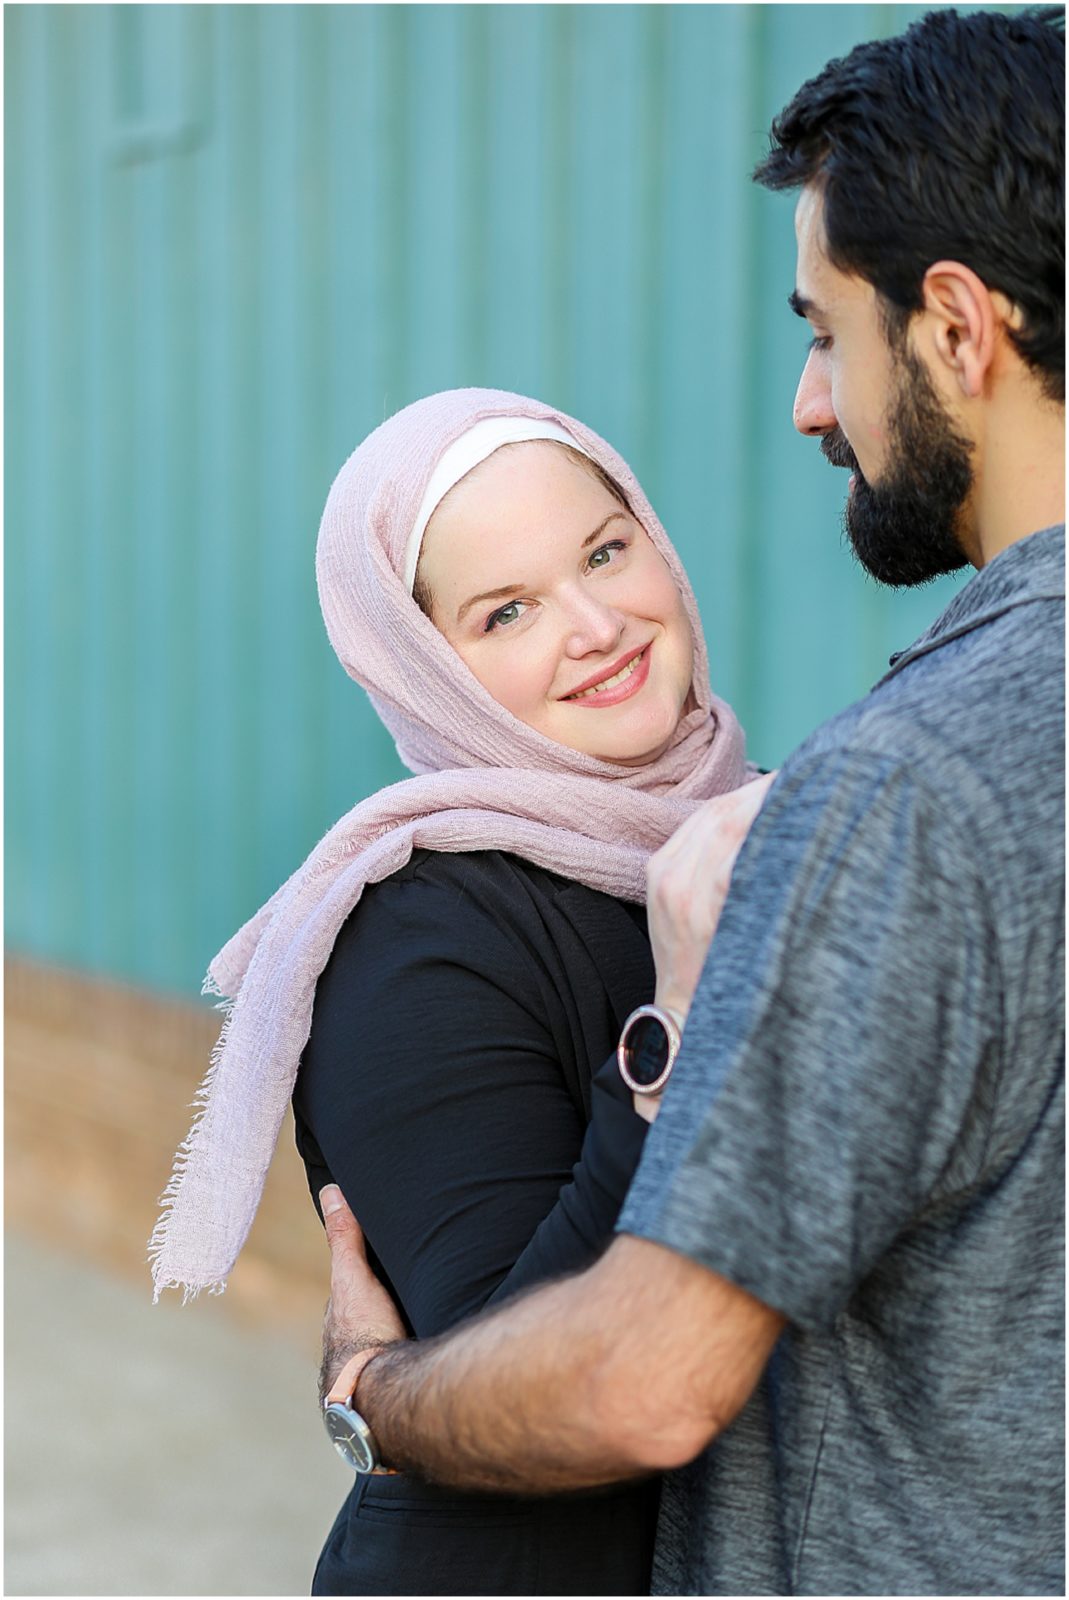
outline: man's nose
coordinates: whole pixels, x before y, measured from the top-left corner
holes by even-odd
[[[837,419],[832,405],[831,388],[826,359],[821,351],[811,351],[804,366],[794,401],[793,418],[795,428],[804,435],[815,437],[823,436],[837,426]]]

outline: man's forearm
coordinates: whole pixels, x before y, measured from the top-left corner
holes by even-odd
[[[681,1465],[692,1458],[732,1418],[751,1390],[783,1322],[765,1307],[676,1253],[635,1238],[619,1237],[594,1268],[523,1295],[496,1311],[426,1344],[398,1344],[370,1360],[357,1384],[355,1406],[370,1423],[387,1463],[455,1487],[536,1494],[595,1486]]]
[[[422,1343],[398,1343],[374,1358],[359,1378],[354,1404],[371,1426],[387,1463],[463,1489],[549,1494],[623,1479],[651,1470],[616,1427],[619,1397],[607,1396],[603,1376],[612,1366],[608,1332],[591,1314],[587,1273],[530,1292],[449,1334]]]
[[[750,1394],[784,1325],[785,1318],[727,1280],[660,1244],[622,1235],[593,1268],[531,1292],[427,1344],[397,1343],[370,1359],[356,1382],[355,1406],[370,1424],[386,1463],[458,1488],[536,1494],[584,1488],[676,1467],[690,1460],[735,1417]]]

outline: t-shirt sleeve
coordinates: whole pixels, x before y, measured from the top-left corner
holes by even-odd
[[[426,1337],[524,1286],[586,1264],[608,1243],[647,1125],[597,1082],[590,1128],[565,1079],[553,1025],[553,1000],[535,950],[461,887],[458,871],[432,866],[428,870],[371,889],[344,929],[318,986],[312,1032],[295,1091],[299,1144],[313,1192],[333,1177],[359,1218],[374,1256],[416,1336]]]
[[[619,1230],[659,1241],[728,1278],[803,1327],[827,1328],[897,1234],[940,1196],[976,1180],[983,1161],[985,1106],[999,1049],[1000,1017],[994,940],[982,882],[957,835],[960,819],[948,817],[901,764],[867,752],[840,750],[801,756],[783,771],[740,854],[727,902],[690,1012],[677,1068],[618,1224]]]

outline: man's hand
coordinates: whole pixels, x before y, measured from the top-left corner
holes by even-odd
[[[657,975],[656,1003],[684,1023],[729,887],[733,865],[742,844],[776,774],[768,774],[701,806],[650,860],[647,873],[649,928]]]
[[[343,1366],[358,1352],[387,1345],[406,1338],[405,1329],[392,1299],[372,1271],[367,1261],[362,1232],[340,1189],[334,1184],[323,1187],[319,1196],[331,1258],[331,1290],[323,1318],[323,1355],[319,1381],[320,1401],[328,1394]]]

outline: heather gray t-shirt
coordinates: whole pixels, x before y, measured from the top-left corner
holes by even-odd
[[[755,1395],[722,1439],[666,1483],[653,1592],[725,1594],[1048,1594],[1063,1593],[1064,529],[1048,529],[1012,546],[983,568],[867,698],[819,730],[785,765],[738,861],[731,892],[690,1016],[679,1064],[618,1224],[621,1231],[665,1243],[744,1287],[791,1320]]]

